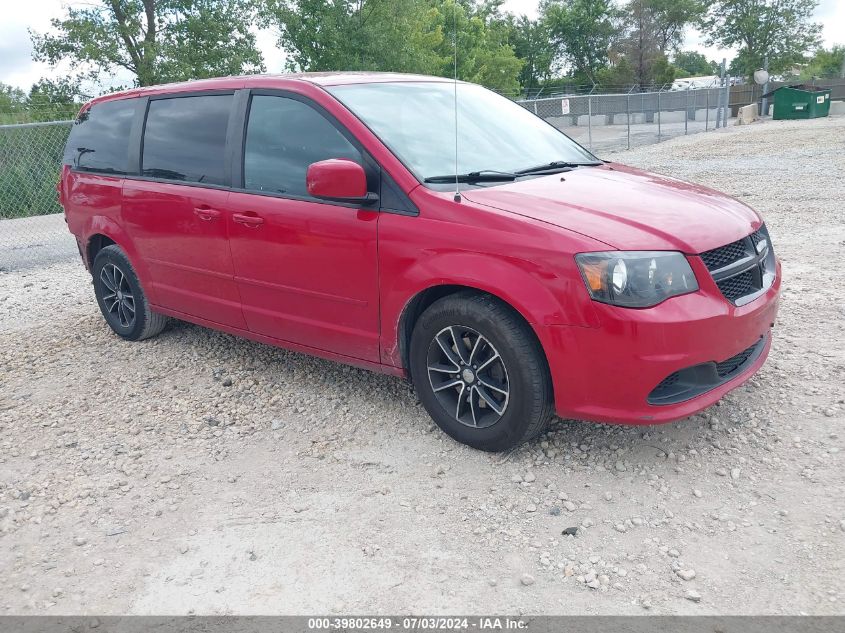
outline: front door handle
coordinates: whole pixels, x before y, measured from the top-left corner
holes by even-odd
[[[264,219],[256,215],[249,215],[237,213],[234,213],[232,217],[235,222],[253,228],[260,226],[264,223]]]
[[[202,205],[194,208],[194,212],[201,220],[208,221],[220,217],[221,212],[206,205]]]

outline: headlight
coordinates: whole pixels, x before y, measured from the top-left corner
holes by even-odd
[[[681,252],[651,251],[611,251],[607,252],[583,253],[575,256],[590,295],[594,300],[618,306],[641,308],[655,306],[670,297],[689,293],[698,290],[698,284],[686,257]]]

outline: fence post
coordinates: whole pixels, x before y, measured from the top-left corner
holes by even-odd
[[[716,129],[720,129],[723,115],[722,107],[723,107],[722,103],[724,98],[723,92],[721,89],[722,85],[720,82],[719,91],[717,95]],[[726,75],[727,65],[726,58],[724,58],[720,66],[720,80],[724,83],[730,83],[726,81]],[[723,108],[727,109],[729,103],[725,102]]]
[[[709,120],[710,92],[710,88],[705,88],[706,92],[705,125],[705,131],[709,131]]]
[[[591,93],[588,97],[588,141],[589,147],[592,151],[593,144],[592,146],[592,97]]]
[[[725,106],[723,118],[723,127],[726,129],[729,115],[730,103],[730,81],[726,76],[725,87],[725,96],[724,98],[725,102]]]
[[[660,141],[662,133],[661,128],[661,108],[660,93],[661,95],[660,89],[658,89],[657,96],[657,112],[658,134],[658,142]]]
[[[715,128],[718,129],[721,127],[721,118],[722,96],[722,91],[719,87],[717,90],[716,119],[715,124],[716,122]]]
[[[631,131],[630,108],[630,90],[626,97],[626,103],[627,125],[627,148],[629,151],[631,147],[630,143]]]
[[[685,135],[689,134],[688,133],[688,123],[690,111],[689,107],[689,103],[690,99],[689,98],[690,90],[688,87],[686,94],[686,109],[684,118],[685,124]]]

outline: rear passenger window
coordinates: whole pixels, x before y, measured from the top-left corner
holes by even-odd
[[[63,162],[78,170],[91,171],[121,175],[126,174],[128,167],[128,143],[136,102],[135,98],[96,103],[78,117],[73,125],[66,145]]]
[[[303,102],[288,98],[273,96],[254,96],[251,103],[245,143],[244,170],[245,189],[278,193],[296,196],[308,196],[306,185],[306,171],[311,163],[332,158],[346,158],[362,164],[362,155],[338,129],[316,110]]]
[[[143,138],[142,171],[143,176],[189,182],[221,185],[226,183],[224,161],[227,127],[233,95],[209,95],[207,96],[175,97],[150,101]]]

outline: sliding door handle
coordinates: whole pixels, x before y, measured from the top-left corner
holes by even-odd
[[[206,205],[202,205],[194,208],[194,212],[201,220],[208,221],[217,218],[221,216],[221,212]]]
[[[260,226],[264,223],[264,219],[256,215],[249,215],[237,213],[234,213],[232,217],[235,222],[253,228]]]

